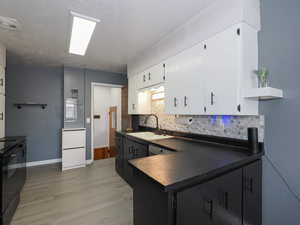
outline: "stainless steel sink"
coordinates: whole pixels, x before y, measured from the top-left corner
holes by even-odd
[[[159,140],[163,139],[172,138],[173,136],[166,135],[162,135],[156,134],[153,132],[136,132],[134,133],[128,133],[127,135],[135,137],[142,139],[151,141],[152,140]]]

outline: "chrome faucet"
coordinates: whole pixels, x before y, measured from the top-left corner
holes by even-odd
[[[146,124],[149,118],[152,116],[156,118],[156,129],[159,130],[158,117],[158,116],[154,114],[149,114],[151,115],[147,115],[144,122]]]

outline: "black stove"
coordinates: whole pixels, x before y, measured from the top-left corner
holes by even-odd
[[[19,139],[17,138],[11,138],[7,137],[9,138],[0,138],[0,154],[4,154],[5,152],[13,147],[17,144],[18,144]]]
[[[9,225],[10,222],[18,205],[20,198],[20,193],[22,189],[26,179],[26,141],[25,137],[8,137],[0,139],[0,152],[1,172],[0,187],[1,185],[0,200],[0,225]]]

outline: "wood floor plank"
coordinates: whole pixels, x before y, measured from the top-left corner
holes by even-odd
[[[114,167],[114,158],[109,159],[95,161],[93,165],[83,168],[61,172],[59,165],[52,165],[29,168],[27,181],[21,194],[21,201],[15,214],[11,225],[108,225],[133,225],[132,190],[116,173]]]

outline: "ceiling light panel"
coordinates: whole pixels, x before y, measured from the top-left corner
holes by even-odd
[[[95,29],[96,25],[100,20],[82,15],[77,13],[71,12],[71,14],[73,17],[70,44],[69,49],[69,53],[79,55],[85,55],[87,49]]]

